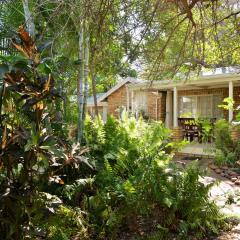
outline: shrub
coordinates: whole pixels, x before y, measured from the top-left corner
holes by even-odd
[[[56,196],[41,192],[35,200],[35,202],[38,206],[41,211],[38,210],[32,219],[32,223],[34,227],[29,233],[27,239],[36,239],[40,232],[44,239],[55,240],[67,240],[72,238],[85,240],[89,239],[88,232],[88,227],[86,219],[86,213],[82,212],[79,208],[72,208],[63,204],[61,200]]]
[[[64,182],[60,175],[66,168],[72,170],[66,179],[71,179],[75,169],[83,162],[90,166],[86,158],[81,155],[81,149],[78,147],[71,146],[64,140],[60,139],[65,132],[58,121],[57,112],[52,110],[57,107],[56,99],[59,97],[59,93],[54,86],[54,80],[48,65],[45,61],[40,61],[40,54],[37,50],[35,43],[24,29],[20,27],[18,33],[19,37],[18,41],[13,40],[13,45],[27,57],[15,56],[2,56],[0,60],[0,65],[1,73],[0,77],[1,83],[0,110],[0,227],[1,239],[24,239],[26,234],[33,228],[32,220],[42,209],[35,203],[34,199],[38,198],[40,191],[49,191],[50,188],[49,181],[54,182],[54,184],[62,186]]]
[[[222,166],[226,164],[226,158],[222,151],[220,149],[216,149],[215,155],[214,162],[217,166]]]
[[[177,231],[185,240],[190,231],[195,231],[199,236],[205,234],[209,231],[216,232],[221,222],[217,207],[208,198],[208,192],[211,185],[205,187],[199,180],[203,174],[196,165],[192,165],[185,170],[177,167],[172,161],[172,153],[170,149],[175,145],[169,141],[169,130],[164,127],[162,123],[155,122],[148,124],[141,119],[128,118],[124,113],[122,119],[118,120],[110,117],[105,125],[99,119],[93,120],[88,119],[85,135],[87,144],[93,150],[93,156],[99,164],[98,172],[95,178],[95,184],[96,194],[88,198],[85,202],[85,206],[90,212],[90,221],[96,228],[97,232],[95,236],[99,239],[117,239],[121,231],[130,231],[137,233],[140,227],[139,223],[139,219],[146,219],[151,218],[152,228],[156,231],[161,231],[165,237],[170,231]]]
[[[56,214],[49,218],[47,222],[45,224],[43,229],[47,231],[47,239],[52,240],[67,240],[71,238],[72,237],[78,237],[78,239],[80,239],[84,240],[89,239],[87,229],[84,222],[84,217],[80,210],[81,209],[72,209],[68,207],[64,206],[62,206],[57,210]]]
[[[234,166],[236,162],[240,157],[240,141],[233,141],[231,137],[230,131],[230,127],[229,123],[225,120],[221,119],[223,120],[218,120],[215,125],[215,145],[217,150],[216,152],[215,159],[215,163],[218,165],[222,165],[226,164],[232,166]]]
[[[231,150],[233,150],[233,142],[231,138],[230,131],[229,123],[226,120],[222,119],[220,120],[218,120],[215,124],[215,131],[214,136],[215,134],[215,145],[217,149],[221,150],[224,154],[225,155]]]

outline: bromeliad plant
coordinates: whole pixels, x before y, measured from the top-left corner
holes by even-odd
[[[6,239],[22,239],[25,234],[31,231],[32,225],[31,220],[37,210],[34,200],[40,191],[48,184],[48,180],[52,179],[59,184],[64,184],[63,180],[55,173],[56,168],[65,164],[68,164],[77,159],[69,149],[68,144],[62,141],[57,137],[52,123],[56,121],[54,113],[51,109],[54,109],[55,99],[59,96],[57,91],[54,87],[54,80],[49,70],[48,66],[41,62],[40,55],[34,42],[22,26],[18,30],[19,39],[12,42],[13,46],[25,56],[15,56],[1,57],[0,72],[1,85],[0,104],[1,117],[0,126],[0,226],[1,238]]]

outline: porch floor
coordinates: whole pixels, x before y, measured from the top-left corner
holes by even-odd
[[[194,142],[187,144],[183,149],[179,151],[180,154],[193,155],[198,155],[205,156],[214,157],[215,148],[214,143],[201,143]]]

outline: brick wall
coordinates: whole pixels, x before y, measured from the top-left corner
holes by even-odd
[[[166,117],[166,95],[164,92],[162,97],[160,98],[151,92],[148,92],[148,104],[147,102],[148,110],[148,115],[150,119],[156,120],[160,120],[164,122]],[[222,96],[222,100],[228,97],[228,87],[224,88],[204,89],[182,90],[178,90],[178,96],[203,95],[209,95],[209,94]],[[239,106],[240,104],[240,87],[234,87],[233,96],[234,94],[235,107]],[[224,116],[227,120],[228,118],[228,111],[224,110]],[[156,108],[156,107],[156,98],[158,102],[158,104],[157,102],[158,108]]]
[[[152,119],[156,120],[156,94],[155,96],[152,92],[148,92],[147,94],[147,98],[148,102],[147,101],[148,116],[151,120]]]
[[[212,94],[221,95],[224,97],[222,98],[228,97],[228,88],[216,88],[212,89],[201,89],[185,90],[178,90],[178,96],[182,96],[197,95],[205,95]]]
[[[150,119],[156,120],[160,120],[165,121],[166,113],[166,94],[164,93],[163,92],[162,97],[160,97],[156,95],[151,92],[147,92],[147,113]],[[119,117],[119,113],[118,109],[122,106],[127,107],[127,95],[126,86],[124,85],[117,90],[108,97],[108,114],[117,117]],[[157,106],[158,104],[158,108],[156,109],[156,99],[158,101]],[[131,96],[129,96],[130,106],[131,104]],[[156,111],[156,110],[157,110],[157,114]]]
[[[126,107],[127,107],[127,96],[126,85],[124,85],[121,87],[113,93],[112,94],[108,96],[108,114],[111,115],[116,116],[114,117],[119,117],[119,114],[118,109],[123,106]]]
[[[147,96],[147,100],[148,116],[151,119],[156,120],[160,120],[164,122],[165,121],[166,113],[166,94],[164,93],[163,92],[161,97],[151,92],[148,92]]]
[[[166,95],[163,91],[162,97],[158,96],[151,92],[147,92],[147,103],[148,115],[150,119],[157,120],[165,121],[166,113]],[[116,111],[122,106],[127,107],[127,95],[126,86],[124,85],[117,90],[108,97],[108,114],[113,115],[118,118],[120,112]],[[225,88],[205,89],[183,90],[178,90],[178,96],[203,95],[214,94],[222,96],[222,100],[227,97],[228,97],[228,89],[227,87]],[[234,95],[235,107],[240,105],[240,87],[234,87]],[[228,112],[224,110],[224,116],[227,120],[228,118]],[[129,100],[131,106],[131,96],[129,96]],[[156,109],[156,102],[157,100],[157,105],[158,107]]]

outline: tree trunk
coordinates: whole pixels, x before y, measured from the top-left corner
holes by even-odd
[[[63,114],[65,121],[67,117],[67,110],[68,98],[67,97],[68,93],[67,95],[67,90],[66,88],[65,93],[63,97]]]
[[[88,26],[86,23],[85,34],[86,32],[84,55],[85,62],[84,77],[84,90],[83,107],[83,129],[84,127],[84,122],[86,114],[87,99],[88,95],[88,84],[89,66],[89,39]]]
[[[78,85],[78,129],[77,140],[80,144],[82,138],[83,122],[83,91],[84,73],[84,43],[83,45],[84,39],[84,33],[83,24],[81,24],[81,28],[79,32],[79,56],[80,64],[79,68]]]
[[[2,112],[3,100],[5,89],[5,84],[3,79],[2,81],[2,85],[0,89],[0,127],[4,126],[2,124]]]
[[[29,4],[28,0],[22,0],[24,12],[25,22],[27,28],[27,32],[28,31],[30,36],[34,39],[35,39],[35,27],[31,12],[29,8]]]
[[[98,115],[98,109],[97,100],[96,85],[96,78],[94,74],[90,74],[93,76],[91,76],[92,84],[92,90],[94,102],[95,114],[97,117]]]

